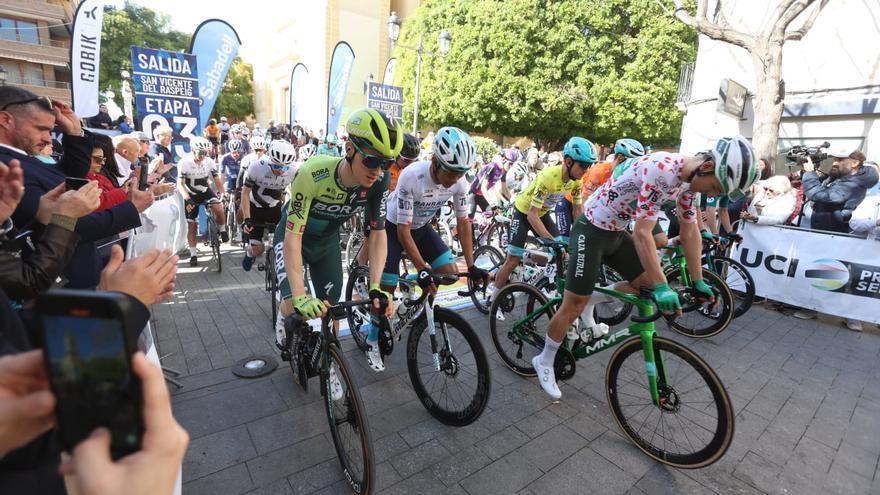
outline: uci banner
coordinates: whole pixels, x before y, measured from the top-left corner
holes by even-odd
[[[297,63],[292,70],[289,91],[289,122],[292,127],[296,121],[303,108],[304,98],[306,92],[306,87],[308,71],[305,65],[301,63]]]
[[[327,120],[326,134],[335,134],[339,123],[355,56],[352,49],[348,43],[341,41],[336,46],[333,53],[328,81],[328,97]]]
[[[837,316],[876,323],[880,323],[880,312],[876,309],[880,303],[880,242],[844,235],[827,234],[792,228],[749,224],[742,230],[743,242],[732,252],[732,258],[746,266],[755,281],[756,295]]]
[[[200,117],[197,124],[196,133],[201,136],[203,126],[208,122],[230,67],[241,44],[240,38],[234,28],[225,21],[217,19],[211,19],[203,22],[198,26],[192,38],[189,52],[199,60],[198,83],[201,100]]]
[[[70,50],[71,86],[73,108],[80,117],[89,117],[98,114],[100,51],[104,4],[103,0],[85,0],[80,3],[74,16],[73,33]]]

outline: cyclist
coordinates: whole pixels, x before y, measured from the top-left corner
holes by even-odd
[[[307,143],[300,146],[297,150],[297,161],[302,162],[306,161],[310,158],[315,155],[316,147],[312,143]]]
[[[562,397],[554,376],[553,360],[566,331],[578,316],[583,315],[590,325],[595,304],[611,299],[600,292],[592,295],[600,264],[605,263],[622,275],[627,281],[616,285],[614,289],[634,293],[644,286],[653,287],[653,297],[660,311],[669,313],[680,311],[678,295],[666,282],[656,251],[652,231],[663,203],[670,200],[677,200],[677,214],[681,224],[681,239],[694,288],[703,299],[714,300],[713,289],[702,280],[701,253],[702,243],[696,221],[696,201],[698,193],[716,196],[722,194],[735,198],[744,194],[756,180],[754,150],[742,135],[718,140],[713,149],[689,157],[675,153],[658,152],[637,159],[624,171],[607,182],[586,202],[584,215],[579,217],[573,228],[570,246],[571,256],[566,275],[566,288],[561,305],[551,320],[543,352],[532,359],[541,386],[546,393],[555,399]],[[631,237],[624,229],[633,218],[637,224]]]
[[[613,160],[598,163],[590,168],[583,180],[582,199],[587,199],[603,184],[611,177],[613,171],[620,167],[629,166],[623,162],[631,163],[632,160],[645,154],[644,148],[641,143],[633,139],[623,138],[615,143]],[[576,218],[573,214],[572,201],[572,193],[568,193],[565,198],[556,205],[555,214],[557,227],[563,241],[568,242],[572,221]]]
[[[219,147],[220,143],[221,131],[215,119],[210,119],[204,131],[204,135],[212,145],[215,150]]]
[[[356,111],[348,118],[347,128],[350,136],[344,157],[314,156],[301,166],[289,189],[290,198],[274,236],[278,282],[282,302],[280,315],[289,316],[295,310],[308,320],[325,314],[327,301],[336,302],[340,296],[343,278],[339,236],[340,225],[365,208],[366,222],[374,232],[370,237],[370,276],[370,298],[390,300],[385,314],[392,315],[391,298],[379,290],[379,281],[386,257],[385,209],[388,193],[388,174],[383,173],[399,154],[403,144],[403,131],[399,123],[373,109],[364,108]],[[276,324],[276,341],[279,346],[284,347],[284,322],[280,316]],[[303,274],[304,267],[309,267],[313,289],[312,295],[307,294]]]
[[[507,185],[506,176],[510,162],[505,159],[500,159],[500,164],[494,160],[488,164],[482,166],[477,173],[469,188],[469,201],[470,203],[469,218],[473,219],[478,205],[483,212],[489,210],[490,204],[486,197],[491,190],[499,183],[501,184],[501,189],[499,201],[504,200],[510,201],[511,193]]]
[[[244,136],[243,130],[243,126],[240,124],[234,124],[230,126],[229,135],[229,141],[227,141],[223,151],[227,153],[229,152],[228,145],[230,140],[236,140],[241,142],[243,146],[242,154],[245,156],[251,152],[251,149],[247,140]]]
[[[597,156],[593,144],[587,139],[580,137],[572,137],[566,144],[563,151],[563,164],[545,167],[530,184],[527,189],[521,192],[515,199],[505,262],[499,270],[495,279],[495,288],[491,296],[506,285],[510,274],[521,260],[529,230],[539,237],[547,239],[555,239],[559,234],[549,213],[568,191],[572,193],[575,214],[580,216],[582,209],[581,195],[582,187],[582,179],[588,168],[596,162]]]
[[[248,199],[241,204],[243,218],[242,231],[249,240],[241,265],[245,271],[250,271],[255,258],[263,254],[264,247],[263,243],[264,225],[269,224],[276,225],[280,219],[282,202],[285,190],[293,180],[295,169],[291,166],[295,159],[296,151],[293,145],[283,140],[275,140],[270,145],[266,155],[253,162],[247,170],[242,189],[242,197]]]
[[[337,146],[337,139],[334,134],[330,134],[326,136],[325,142],[319,145],[316,152],[319,155],[325,155],[335,157],[339,157],[341,155]]]
[[[225,144],[229,138],[229,131],[231,126],[228,124],[228,120],[226,116],[221,116],[218,126],[221,132],[221,144]]]
[[[407,167],[401,172],[396,189],[390,198],[385,229],[387,233],[387,256],[382,277],[381,289],[392,294],[398,283],[401,252],[405,251],[415,267],[419,270],[418,280],[424,291],[433,284],[433,271],[450,274],[459,272],[453,254],[432,226],[431,221],[451,197],[470,278],[477,280],[486,280],[489,274],[474,265],[472,235],[469,221],[467,197],[468,185],[463,175],[473,166],[476,158],[476,147],[467,133],[455,127],[442,127],[436,134],[432,144],[433,156],[431,160],[418,162]],[[378,331],[372,328],[366,342],[371,346],[366,352],[368,364],[374,371],[383,371],[384,367],[378,347]]]
[[[225,190],[229,195],[237,191],[236,183],[241,167],[243,145],[238,139],[228,142],[227,148],[229,152],[220,158],[220,172],[224,182]]]
[[[264,131],[261,127],[259,123],[254,123],[254,127],[252,132],[252,136],[259,136],[264,138],[266,137]]]
[[[178,164],[178,189],[184,198],[188,228],[187,238],[190,252],[190,266],[198,266],[196,238],[199,205],[203,204],[207,205],[213,213],[218,225],[222,242],[228,242],[228,235],[223,216],[223,210],[219,200],[210,184],[212,177],[218,192],[222,195],[224,190],[215,162],[207,156],[212,145],[208,140],[202,137],[194,137],[190,139],[192,153],[182,158]]]

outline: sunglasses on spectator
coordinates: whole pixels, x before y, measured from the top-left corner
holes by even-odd
[[[380,168],[383,170],[387,170],[395,160],[368,154],[363,151],[353,139],[351,142],[355,148],[363,157],[363,164],[368,168],[373,169]]]
[[[39,96],[39,97],[13,102],[8,103],[1,108],[0,107],[0,111],[6,111],[10,106],[17,105],[26,105],[32,103],[36,103],[42,108],[46,110],[51,112],[55,109],[51,99],[46,96]]]
[[[92,161],[103,164],[107,163],[106,162],[106,157],[102,156],[92,155],[94,156],[91,156]]]

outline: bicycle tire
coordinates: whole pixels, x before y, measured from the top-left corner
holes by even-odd
[[[216,263],[216,269],[218,273],[222,272],[222,262],[220,248],[219,227],[217,224],[212,211],[207,211],[208,217],[208,222],[209,238],[213,256]]]
[[[657,336],[653,340],[655,355],[661,355],[667,377],[676,384],[660,384],[662,406],[653,406],[648,388],[641,337],[635,337],[623,343],[615,352],[609,361],[606,373],[606,397],[613,416],[624,434],[644,453],[661,463],[678,468],[693,469],[705,467],[719,460],[730,446],[734,431],[734,413],[729,396],[717,375],[701,358],[686,347],[674,341]],[[696,432],[685,431],[683,441],[692,448],[692,452],[670,452],[668,442],[672,442],[676,447],[681,448],[676,437],[667,440],[668,434],[685,428],[685,421],[689,421],[698,427]],[[700,416],[700,423],[680,416],[689,411]],[[707,438],[705,445],[698,449],[693,444],[701,436]],[[634,425],[638,417],[647,409],[648,413],[641,425]],[[673,356],[689,366],[682,372],[682,365],[675,366]],[[705,385],[705,390],[698,390],[700,383],[690,385],[699,378]],[[642,432],[649,423],[654,424],[654,431]],[[715,427],[708,418],[713,412],[716,416]],[[658,437],[663,440],[663,446],[656,445]],[[636,404],[624,404],[631,400],[641,401]],[[675,421],[666,419],[674,413]]]
[[[707,338],[718,334],[728,327],[733,318],[734,308],[734,297],[730,290],[721,278],[713,272],[704,268],[702,272],[703,280],[717,291],[716,302],[712,304],[706,303],[701,304],[694,310],[685,312],[670,323],[670,327],[675,331],[683,335],[698,338]],[[680,272],[676,266],[666,271],[665,276],[670,286],[681,294]],[[685,295],[687,302],[683,305],[686,307],[690,304],[691,296]],[[706,322],[706,325],[698,325],[697,322]]]
[[[367,414],[359,390],[352,377],[341,350],[334,341],[327,345],[327,357],[332,362],[324,364],[321,378],[324,401],[333,442],[345,479],[354,494],[372,494],[375,477],[375,465],[370,431]],[[343,387],[343,397],[338,401],[333,401],[331,394],[329,376],[329,369],[332,364],[336,364],[336,374]],[[357,437],[358,445],[348,449],[343,443],[345,434],[340,427],[344,425]],[[361,459],[351,459],[359,454]]]
[[[737,261],[725,256],[713,256],[712,259],[713,264],[712,271],[719,275],[727,284],[736,301],[733,318],[737,318],[748,312],[754,301],[756,288],[754,280],[748,271],[742,264]],[[732,287],[730,281],[729,270],[733,270],[739,278],[734,280]]]
[[[544,335],[554,312],[554,307],[548,307],[543,314],[536,317],[528,326],[526,330],[534,343],[541,342],[541,348],[526,341],[514,333],[513,324],[548,302],[546,296],[533,286],[523,283],[513,283],[506,286],[498,292],[490,307],[489,320],[491,337],[496,350],[503,363],[520,376],[533,377],[536,373],[531,363],[531,359],[542,351]],[[498,320],[498,311],[504,311],[504,320]],[[523,353],[524,348],[532,350],[528,356]],[[524,311],[520,314],[513,311],[520,308]]]
[[[274,246],[266,247],[265,270],[267,288],[270,294],[272,314],[272,324],[274,325],[277,319],[278,307],[278,303],[276,298],[277,288],[277,279],[275,271],[275,263]]]
[[[349,301],[362,300],[368,298],[369,276],[369,269],[365,266],[357,266],[349,272],[345,293],[345,299]],[[369,311],[368,307],[360,306],[346,309],[348,323],[352,338],[359,348],[364,351],[367,351],[366,333],[360,331],[361,326],[370,321]]]
[[[490,273],[490,277],[497,272],[501,265],[504,263],[505,257],[499,249],[490,245],[484,245],[476,248],[473,255],[474,265]],[[489,298],[490,294],[488,285],[479,290],[474,291],[473,282],[469,277],[467,281],[468,291],[471,292],[470,298],[476,310],[484,314],[489,314]]]
[[[597,304],[594,309],[593,315],[596,322],[604,323],[610,326],[615,326],[625,321],[632,311],[633,304],[614,298],[611,301]],[[623,281],[623,277],[606,265],[603,264],[600,269],[597,284],[604,287],[614,283]]]
[[[506,250],[509,238],[509,231],[506,224],[498,222],[494,222],[490,225],[487,235],[486,233],[487,245],[495,246],[503,252]]]
[[[356,258],[363,246],[366,238],[363,232],[359,231],[349,235],[344,252],[344,257],[345,267],[348,268],[358,264]]]
[[[483,412],[488,402],[491,388],[490,370],[487,356],[473,328],[458,314],[445,308],[434,308],[435,336],[431,337],[427,330],[427,321],[424,315],[416,320],[410,330],[407,348],[407,362],[410,379],[416,394],[428,412],[442,423],[452,426],[466,426],[477,420]],[[428,389],[438,376],[448,386],[454,392],[462,392],[463,399],[461,407],[449,408],[450,400],[444,400],[445,394],[438,396],[435,387]],[[433,340],[441,350],[439,354],[441,370],[435,370],[431,344]],[[423,379],[423,372],[430,374],[430,378]],[[458,337],[452,337],[453,330],[458,332]]]

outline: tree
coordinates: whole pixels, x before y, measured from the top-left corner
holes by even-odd
[[[112,88],[115,94],[114,101],[122,107],[121,82],[120,71],[124,69],[132,71],[130,50],[132,43],[140,43],[140,46],[175,51],[181,51],[188,48],[191,35],[168,28],[170,21],[169,16],[160,14],[146,7],[139,6],[126,1],[122,10],[106,6],[103,21],[101,52],[101,60],[99,72],[99,84],[102,91]]]
[[[424,57],[421,76],[420,121],[436,126],[455,125],[468,130],[482,131],[488,129],[504,135],[525,135],[556,148],[572,135],[582,135],[598,142],[609,142],[626,135],[657,145],[678,142],[682,116],[674,109],[680,65],[695,59],[696,37],[693,31],[664,15],[660,6],[651,0],[561,0],[550,2],[539,0],[488,0],[467,3],[457,0],[427,0],[402,27],[400,45],[415,46],[422,32],[425,49],[437,52],[437,36],[444,27],[450,30],[453,40],[448,57]],[[397,47],[398,78],[405,91],[405,116],[412,114],[416,53]]]
[[[240,57],[236,57],[233,61],[214,107],[213,114],[217,116],[226,116],[233,120],[243,121],[247,117],[254,114],[254,102],[253,67],[243,62]]]
[[[725,0],[716,0],[714,20],[708,18],[708,0],[698,0],[695,15],[690,13],[694,10],[686,8],[681,0],[673,0],[675,7],[673,15],[683,23],[694,28],[698,32],[712,39],[736,45],[748,51],[751,56],[756,78],[754,102],[753,146],[759,157],[774,157],[778,150],[778,132],[783,110],[785,84],[782,75],[782,53],[785,42],[801,40],[806,35],[829,0],[778,0],[778,4],[759,33],[750,34],[732,27],[724,15]],[[798,29],[789,29],[795,20],[815,3],[815,7]]]

